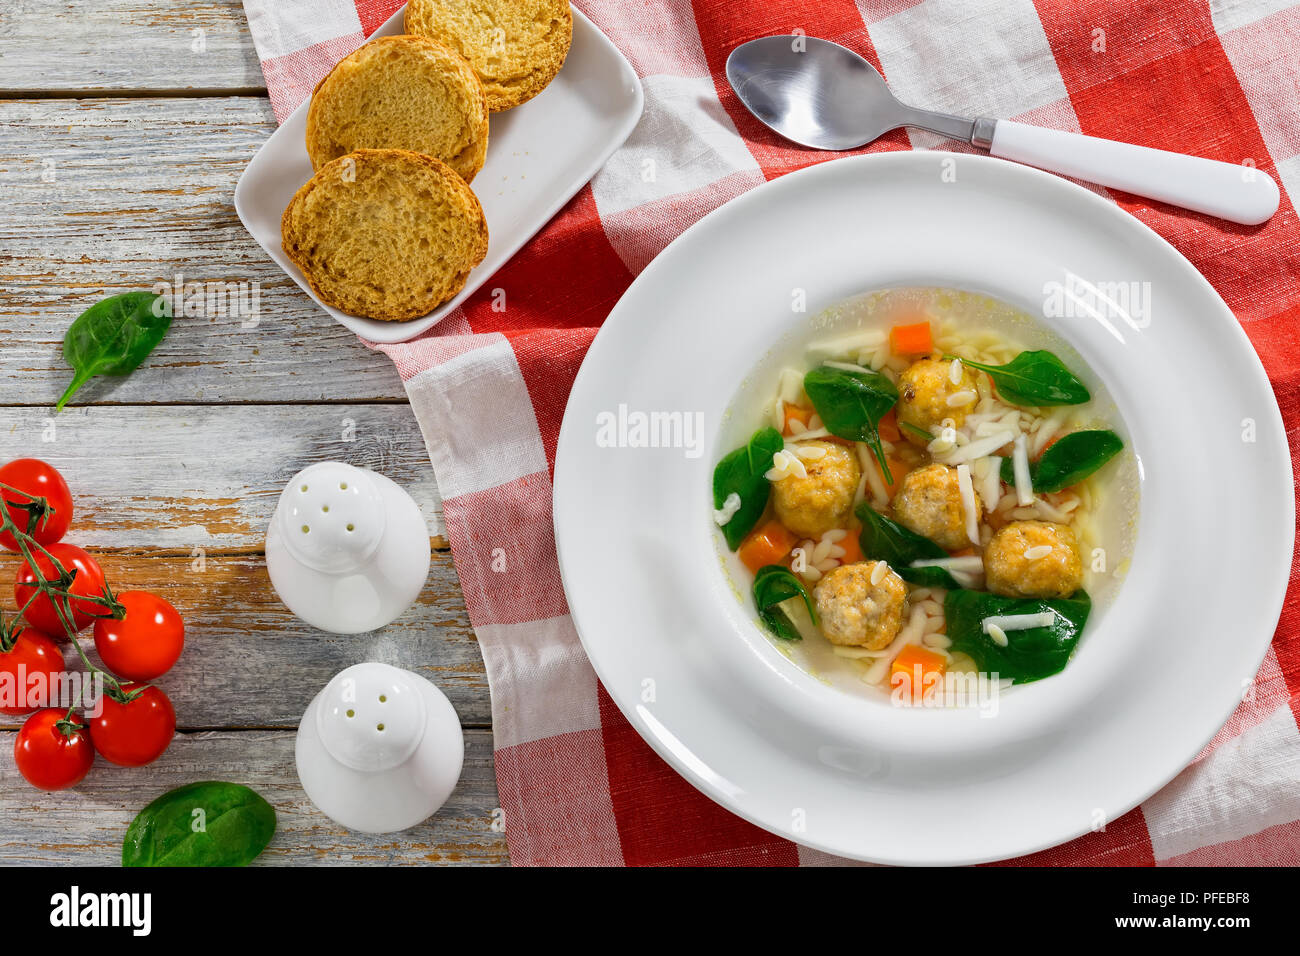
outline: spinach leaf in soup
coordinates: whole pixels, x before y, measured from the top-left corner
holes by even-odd
[[[1060,491],[1083,480],[1098,470],[1123,449],[1123,442],[1113,430],[1084,430],[1068,434],[1049,446],[1036,462],[1032,473],[1034,488],[1045,493]]]
[[[1070,433],[1053,442],[1037,460],[1030,463],[1031,484],[1036,493],[1052,493],[1061,491],[1084,480],[1098,470],[1123,449],[1123,440],[1113,430],[1082,430]],[[1001,466],[1001,477],[1004,482],[1014,483],[1014,466],[1012,458],[1005,458]]]
[[[788,641],[800,641],[802,636],[780,604],[792,598],[801,597],[814,624],[818,622],[814,604],[803,582],[792,572],[782,565],[765,565],[756,573],[753,585],[753,594],[760,618],[768,629],[778,638]]]
[[[911,563],[918,560],[944,559],[951,556],[940,545],[881,515],[864,502],[854,510],[862,526],[859,542],[863,556],[868,559],[885,561],[903,580],[921,586],[954,589],[960,588],[960,584],[945,568],[934,566],[912,568]]]
[[[713,478],[713,496],[715,509],[721,509],[731,493],[737,494],[741,501],[739,509],[721,529],[729,548],[734,551],[757,523],[765,510],[772,488],[765,474],[772,466],[775,453],[784,449],[784,439],[774,428],[766,427],[755,433],[746,445],[724,456],[715,468]]]
[[[248,787],[231,783],[211,781],[189,784],[165,793],[146,806],[128,827],[122,849],[122,865],[126,867],[226,867],[247,865],[265,849],[276,829],[276,813],[268,802]]]
[[[824,365],[811,370],[805,375],[804,390],[828,431],[839,437],[868,444],[880,465],[885,481],[892,483],[892,477],[878,433],[878,423],[897,403],[899,395],[896,387],[885,375],[867,370],[856,370]]]
[[[57,403],[56,410],[60,410],[89,379],[98,375],[125,376],[137,369],[165,336],[172,321],[170,302],[162,296],[149,292],[128,292],[101,300],[82,313],[70,326],[64,336],[63,351],[65,359],[74,371],[73,379]]]
[[[980,671],[1019,683],[1032,682],[1060,672],[1069,661],[1088,619],[1091,607],[1090,596],[1080,589],[1069,599],[1030,599],[1006,597],[978,591],[951,591],[946,595],[944,607],[948,638],[952,641],[951,650],[965,653],[973,659]],[[1038,614],[1053,612],[1054,622],[1050,625],[1006,632],[1007,646],[1001,646],[983,630],[982,622],[987,617]]]
[[[1022,351],[1010,362],[1004,365],[990,365],[978,363],[968,359],[961,359],[963,365],[986,372],[993,381],[999,399],[1013,405],[1035,407],[1077,405],[1087,403],[1091,398],[1089,390],[1052,352],[1044,350]]]

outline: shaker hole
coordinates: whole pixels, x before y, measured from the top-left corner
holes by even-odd
[[[377,725],[377,730],[382,732],[385,729],[384,724],[381,723]]]
[[[323,505],[321,509],[323,513],[328,513],[330,509],[328,505]]]
[[[346,711],[346,717],[351,718],[355,716],[355,710],[350,709]]]
[[[301,528],[302,533],[307,534],[310,530],[308,525],[304,524]]]
[[[351,532],[355,530],[354,526],[351,522],[346,525],[346,531]]]

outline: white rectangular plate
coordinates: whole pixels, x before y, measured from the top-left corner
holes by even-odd
[[[405,322],[383,322],[351,316],[322,303],[281,248],[281,215],[298,188],[313,175],[305,144],[307,101],[300,105],[258,151],[240,178],[235,193],[235,208],[248,231],[291,278],[337,321],[368,340],[384,343],[406,341],[426,331],[463,302],[516,253],[596,172],[629,135],[641,117],[644,95],[637,75],[613,43],[580,12],[574,8],[572,46],[562,70],[543,92],[515,109],[491,115],[487,161],[471,185],[482,205],[489,229],[489,247],[485,260],[471,272],[463,291],[425,317]],[[374,36],[401,35],[404,7],[375,32]]]

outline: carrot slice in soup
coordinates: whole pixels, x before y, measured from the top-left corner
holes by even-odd
[[[946,659],[941,655],[918,645],[909,645],[900,652],[891,664],[890,683],[891,688],[898,688],[913,701],[918,701],[932,691],[946,670]]]
[[[798,539],[776,519],[772,519],[749,534],[742,542],[737,551],[739,558],[752,573],[767,565],[780,563],[791,552]]]
[[[909,324],[894,326],[890,332],[891,351],[897,355],[904,356],[924,354],[929,354],[933,349],[933,338],[930,324],[928,320]]]

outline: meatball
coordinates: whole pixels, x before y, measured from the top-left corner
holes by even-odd
[[[977,402],[976,377],[971,370],[963,367],[957,384],[951,380],[952,361],[927,358],[914,363],[901,373],[898,384],[897,418],[900,423],[909,424],[929,434],[946,419],[951,419],[954,427],[960,427]],[[930,439],[923,438],[910,429],[904,428],[901,433],[908,441],[918,445],[926,445]],[[954,406],[949,404],[949,397],[969,391],[969,399]]]
[[[838,567],[824,576],[813,589],[822,632],[833,645],[860,646],[870,650],[882,649],[890,644],[900,631],[906,590],[903,580],[883,562],[867,561]]]
[[[899,489],[893,500],[894,517],[904,527],[933,541],[949,551],[962,549],[973,545],[966,531],[965,510],[962,503],[956,468],[936,463],[909,471],[901,480]],[[982,516],[982,509],[979,498],[975,497],[975,522],[979,522]]]
[[[829,530],[843,525],[849,516],[861,474],[861,466],[853,451],[839,443],[813,440],[798,443],[796,447],[821,449],[825,453],[818,459],[802,459],[807,475],[803,478],[789,475],[773,483],[773,498],[775,513],[784,526],[797,535],[816,539]]]
[[[984,564],[987,587],[991,592],[1008,597],[1039,598],[1067,598],[1081,586],[1083,569],[1074,532],[1068,526],[1040,521],[1016,521],[1008,524],[994,534],[984,552]]]

